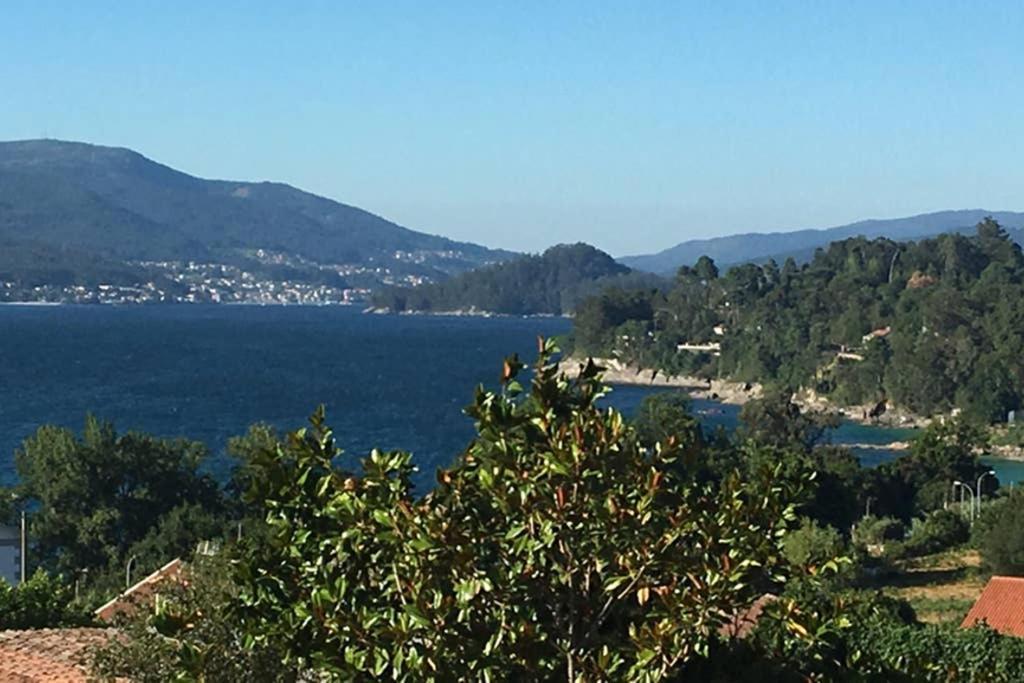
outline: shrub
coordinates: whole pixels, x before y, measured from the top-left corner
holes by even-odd
[[[787,534],[783,542],[783,549],[784,555],[789,562],[797,566],[802,567],[814,573],[824,564],[839,557],[844,553],[845,543],[840,533],[832,527],[819,525],[809,518],[804,518],[799,528]]]
[[[856,525],[852,537],[855,544],[864,547],[875,545],[881,545],[888,541],[898,541],[903,539],[905,535],[905,527],[901,521],[891,517],[864,516]]]
[[[35,574],[26,581],[14,587],[0,579],[0,629],[24,629],[47,628],[82,625],[90,622],[90,614],[73,601],[73,590],[63,583],[60,577],[49,575],[39,569]]]
[[[980,520],[977,524],[976,539],[979,551],[986,566],[996,573],[1011,575],[1024,575],[1024,491],[1017,490],[1000,503],[991,503],[988,507],[983,509]]]
[[[924,517],[913,520],[909,536],[905,544],[906,556],[915,556],[935,553],[966,542],[970,535],[970,526],[961,514],[952,510],[936,510]]]

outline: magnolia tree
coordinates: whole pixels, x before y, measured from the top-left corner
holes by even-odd
[[[767,589],[786,579],[781,540],[793,520],[798,491],[772,468],[703,485],[688,476],[701,445],[670,435],[659,443],[644,445],[618,411],[599,405],[605,392],[598,367],[588,362],[573,379],[558,371],[553,343],[543,340],[527,393],[518,381],[523,369],[516,357],[505,361],[500,392],[478,390],[468,413],[476,420],[477,436],[450,469],[438,471],[436,488],[419,498],[412,488],[413,465],[407,453],[373,451],[357,468],[345,469],[321,410],[311,419],[311,426],[251,454],[248,499],[265,507],[268,535],[244,551],[236,566],[237,597],[232,608],[250,647],[273,644],[294,668],[346,679],[423,680],[477,680],[657,681],[678,675],[721,645],[720,630]],[[789,608],[783,626],[798,637],[807,634],[798,610]]]

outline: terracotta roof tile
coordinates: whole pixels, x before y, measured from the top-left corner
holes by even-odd
[[[990,580],[979,597],[962,622],[961,627],[966,628],[973,626],[980,621],[984,621],[989,627],[1003,634],[1024,637],[1024,577],[993,576]]]
[[[114,636],[115,630],[102,628],[69,628],[64,629],[12,630],[0,631],[0,680],[4,683],[85,683],[88,679],[87,663],[93,648],[102,644]]]

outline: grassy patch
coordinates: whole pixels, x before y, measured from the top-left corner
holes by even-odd
[[[980,567],[980,559],[976,551],[960,549],[912,559],[897,563],[897,572],[885,579],[882,589],[888,594],[906,600],[912,605],[921,621],[934,623],[959,622],[980,594],[988,577]]]

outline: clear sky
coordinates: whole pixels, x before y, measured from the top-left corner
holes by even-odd
[[[949,208],[1024,209],[1024,2],[921,2],[486,2],[257,2],[4,0],[0,16],[0,139],[51,137],[130,147],[156,160],[203,177],[280,180],[376,212],[409,227],[506,248],[537,251],[554,242],[585,240],[619,255],[658,250],[683,240],[738,232],[830,226],[868,217],[892,217]]]

